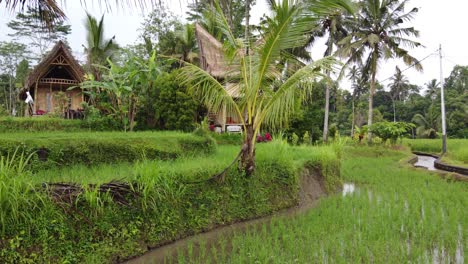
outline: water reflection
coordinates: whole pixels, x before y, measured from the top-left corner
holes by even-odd
[[[428,169],[429,170],[436,170],[435,166],[434,168],[434,163],[436,159],[436,158],[429,156],[424,156],[418,155],[417,154],[418,160],[414,165],[414,166],[419,167],[423,167]]]
[[[354,183],[345,183],[344,182],[343,187],[342,195],[345,196],[349,194],[351,194],[355,192],[355,188],[356,188]]]

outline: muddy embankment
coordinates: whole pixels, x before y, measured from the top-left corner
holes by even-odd
[[[177,255],[182,252],[186,252],[190,242],[193,246],[192,256],[196,256],[196,254],[200,249],[200,241],[203,241],[203,246],[207,248],[214,244],[221,239],[228,239],[235,233],[244,232],[248,229],[253,228],[261,228],[262,225],[269,222],[274,217],[292,217],[298,214],[306,211],[317,205],[319,198],[326,195],[323,177],[318,169],[310,168],[304,168],[301,174],[300,180],[299,201],[298,205],[275,213],[269,216],[259,218],[236,223],[230,225],[219,227],[209,231],[185,238],[149,251],[142,256],[129,260],[123,263],[130,264],[165,263],[177,262]]]

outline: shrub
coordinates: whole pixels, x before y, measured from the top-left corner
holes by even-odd
[[[368,128],[370,132],[374,133],[374,134],[382,139],[383,143],[390,139],[391,144],[395,144],[399,138],[402,138],[410,129],[415,127],[413,123],[399,122],[389,122],[385,121],[383,122],[378,122],[373,124]]]

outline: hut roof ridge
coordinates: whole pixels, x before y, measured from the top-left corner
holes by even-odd
[[[25,89],[29,89],[38,79],[42,75],[47,71],[48,67],[59,54],[61,52],[63,53],[74,73],[74,77],[81,83],[84,79],[84,70],[72,54],[68,46],[60,39],[54,46],[41,60],[34,68],[28,76],[27,83],[26,81]]]

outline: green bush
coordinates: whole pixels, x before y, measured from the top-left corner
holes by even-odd
[[[35,153],[32,160],[32,165],[34,169],[45,168],[55,166],[68,166],[74,164],[80,164],[93,165],[103,163],[128,162],[144,159],[173,159],[182,156],[199,155],[200,153],[207,154],[213,152],[216,147],[216,143],[210,137],[199,137],[191,134],[158,132],[137,132],[133,133],[113,132],[50,133],[26,133],[4,134],[0,139],[0,154],[6,155],[8,153],[12,153],[17,147],[26,154]]]
[[[399,138],[402,138],[406,134],[408,134],[411,129],[414,128],[414,124],[410,123],[402,122],[389,122],[386,121],[382,122],[378,122],[373,124],[368,128],[370,132],[374,133],[377,136],[381,138],[383,143],[390,139],[391,144],[395,144]]]

